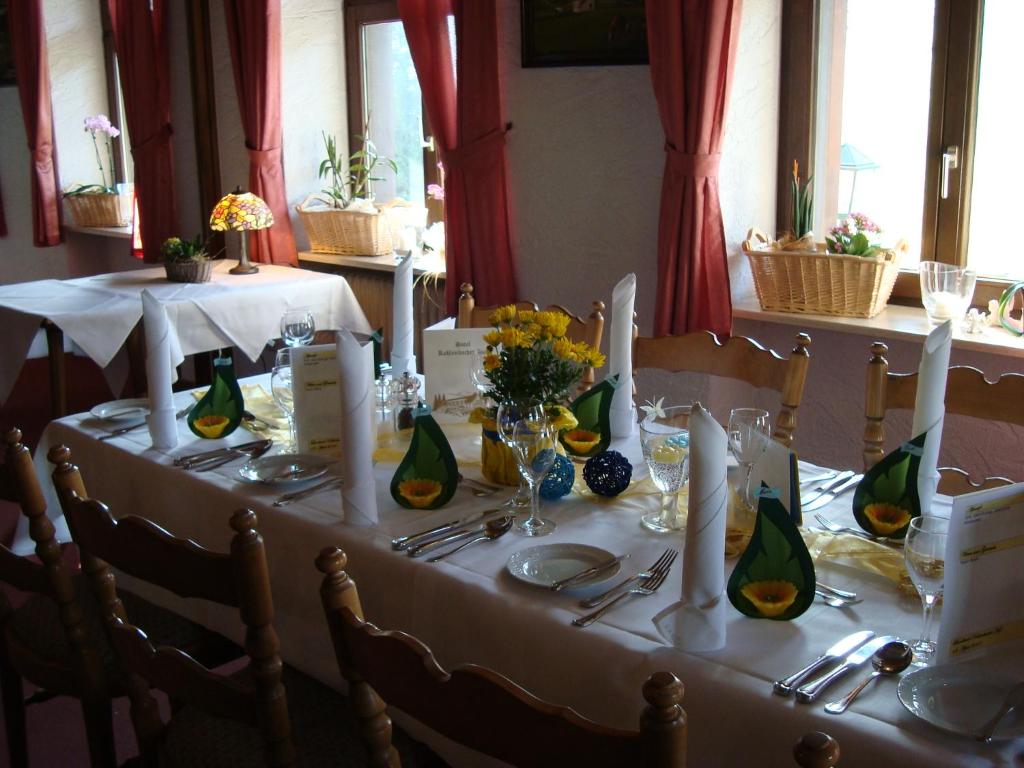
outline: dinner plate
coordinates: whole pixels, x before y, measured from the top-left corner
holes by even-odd
[[[262,457],[249,461],[238,469],[240,477],[247,482],[277,485],[284,485],[307,481],[318,478],[325,474],[334,460],[317,455],[288,453]]]
[[[507,570],[513,577],[532,585],[550,588],[556,582],[567,578],[615,557],[611,552],[590,545],[563,543],[556,543],[533,546],[513,554],[507,564]],[[579,582],[566,589],[573,589],[590,586],[604,582],[614,577],[620,571],[621,563],[617,563],[583,581]]]
[[[957,735],[972,736],[997,713],[1006,696],[1018,681],[1012,677],[981,667],[957,664],[925,668],[904,676],[898,684],[899,700],[911,713],[934,726]],[[1024,712],[1012,710],[1003,720],[993,738],[998,740],[1024,737]]]
[[[144,417],[149,414],[149,401],[145,398],[137,398],[133,399],[122,399],[103,403],[92,408],[89,413],[97,419],[108,421],[136,420]]]

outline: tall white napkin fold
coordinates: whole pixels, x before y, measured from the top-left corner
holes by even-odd
[[[394,275],[393,304],[393,323],[391,357],[393,376],[400,377],[402,373],[407,371],[412,375],[416,375],[416,361],[414,349],[413,288],[413,262],[411,253],[403,258],[396,267]]]
[[[371,429],[374,415],[373,343],[361,345],[349,331],[342,329],[337,334],[337,354],[341,408],[342,475],[343,479],[342,497],[345,522],[353,525],[372,526],[377,524],[378,518],[372,456],[375,446],[374,434]]]
[[[619,385],[613,395],[610,414],[611,435],[615,438],[629,437],[632,432],[636,420],[632,395],[632,367],[633,321],[636,286],[636,275],[630,272],[613,288],[609,353],[609,376],[618,374]]]
[[[918,488],[922,514],[930,515],[939,479],[937,467],[944,419],[944,405],[952,338],[952,320],[947,320],[932,331],[924,342],[919,370],[911,438],[927,431],[918,474]]]
[[[660,613],[653,621],[666,641],[678,648],[691,651],[708,651],[720,649],[725,645],[726,600],[725,595],[725,543],[728,493],[726,456],[728,440],[725,432],[708,412],[695,402],[689,421],[690,443],[690,482],[682,577],[681,600]]]
[[[166,310],[156,297],[146,289],[141,293],[146,347],[146,369],[150,410],[147,421],[153,447],[160,449],[174,448],[178,443],[178,437],[172,388],[172,384],[177,378],[176,368],[184,359],[177,335],[171,327]]]

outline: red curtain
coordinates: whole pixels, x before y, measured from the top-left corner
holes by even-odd
[[[286,194],[282,158],[281,85],[281,15],[280,0],[224,0],[225,12],[236,90],[250,161],[249,190],[267,203],[274,215],[275,223],[271,228],[249,232],[249,253],[251,259],[258,262],[297,265],[298,261]]]
[[[32,161],[31,180],[34,244],[41,247],[57,245],[63,241],[61,229],[62,215],[54,138],[50,82],[47,55],[46,35],[41,0],[8,0],[8,19],[11,45],[24,123]]]
[[[146,262],[161,262],[160,246],[167,237],[178,236],[170,106],[170,76],[164,0],[141,2],[137,0],[107,0],[113,31],[134,164],[135,188],[139,212],[138,226],[143,234],[143,257]]]
[[[477,0],[399,0],[398,6],[423,95],[428,116],[445,168],[446,266],[446,300],[448,313],[455,314],[461,282],[472,282],[477,303],[485,305],[515,302],[517,295],[514,257],[511,252],[506,179],[505,128],[502,122],[498,70],[496,3]],[[446,17],[454,14],[457,45],[457,79],[453,70]]]
[[[658,292],[655,310],[654,335],[681,334],[701,329],[729,335],[732,328],[732,311],[725,239],[719,195],[718,171],[741,13],[741,0],[645,0],[652,83],[665,136],[666,163],[663,176],[658,239]]]

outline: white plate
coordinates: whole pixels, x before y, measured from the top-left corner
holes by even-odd
[[[95,418],[106,421],[118,421],[137,420],[143,418],[149,414],[149,400],[144,398],[125,399],[108,402],[95,406],[90,410],[90,414]]]
[[[928,667],[904,676],[898,683],[899,700],[911,713],[934,726],[958,735],[971,736],[993,717],[1017,681],[1012,677],[983,668],[966,665],[946,665],[937,667]],[[1024,712],[1013,710],[1004,718],[993,738],[998,740],[1024,737]]]
[[[533,546],[515,553],[509,560],[506,567],[513,577],[532,585],[550,588],[556,582],[567,578],[615,557],[612,553],[597,547],[580,544],[558,543]],[[602,583],[614,577],[620,571],[621,563],[617,563],[605,570],[566,589],[574,589]]]
[[[270,456],[265,456],[249,461],[238,470],[240,477],[247,482],[277,485],[284,485],[308,481],[318,478],[325,474],[334,460],[320,456],[308,454],[279,454]]]

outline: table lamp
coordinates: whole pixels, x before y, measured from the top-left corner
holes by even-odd
[[[259,197],[237,187],[232,193],[226,195],[215,205],[210,218],[210,228],[215,231],[233,230],[241,232],[241,257],[237,266],[230,270],[230,274],[253,274],[259,271],[258,267],[249,262],[247,250],[247,230],[254,230],[268,228],[274,224],[274,217],[268,205]]]

